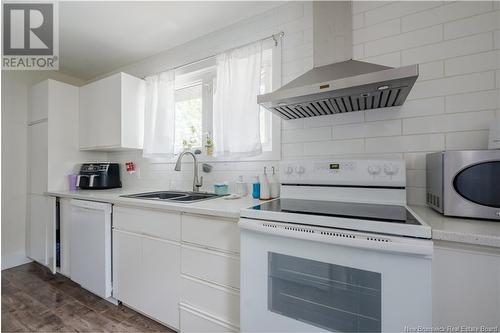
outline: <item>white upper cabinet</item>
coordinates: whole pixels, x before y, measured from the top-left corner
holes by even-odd
[[[85,150],[115,150],[142,149],[143,140],[145,81],[124,73],[118,73],[113,75],[80,87],[80,125],[79,129],[80,149]]]

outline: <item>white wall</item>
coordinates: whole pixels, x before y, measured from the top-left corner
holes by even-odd
[[[228,49],[269,36],[280,31],[284,31],[283,52],[282,81],[287,82],[313,67],[312,50],[313,23],[312,18],[312,4],[308,2],[291,2],[249,20],[243,21],[219,31],[207,35],[155,56],[117,70],[126,72],[139,77],[144,76],[222,52]],[[133,161],[137,163],[140,170],[139,175],[121,175],[124,186],[144,186],[157,189],[162,188],[191,189],[192,184],[192,167],[191,163],[186,163],[180,173],[173,171],[174,165],[162,163],[154,164],[147,160],[141,158],[141,152],[123,152],[109,154],[111,160],[123,163],[127,161]],[[243,175],[246,182],[250,182],[252,177],[263,171],[263,166],[278,166],[275,162],[251,162],[211,163],[214,168],[212,173],[208,174],[203,173],[205,185],[203,189],[210,190],[214,182],[225,181],[235,182],[239,175]],[[188,156],[185,161],[189,162]]]
[[[2,99],[1,103],[2,131],[2,203],[1,220],[2,242],[2,269],[10,267],[27,261],[25,254],[27,191],[27,148],[28,90],[31,85],[48,78],[52,78],[76,85],[82,85],[82,81],[56,72],[34,71],[2,71]]]
[[[487,147],[487,128],[495,113],[499,113],[500,65],[500,27],[499,2],[442,2],[438,1],[408,2],[371,1],[353,3],[352,9],[354,58],[391,66],[398,66],[416,63],[420,64],[420,76],[404,106],[283,122],[282,139],[283,158],[367,156],[404,158],[407,162],[408,201],[423,204],[425,188],[425,156],[427,152],[445,149],[483,149]],[[281,30],[285,30],[282,73],[284,84],[312,67],[312,4],[292,2],[252,19],[211,34],[135,64],[119,69],[135,75],[142,76],[204,57]],[[116,153],[111,155],[114,160],[123,162],[129,160],[139,162],[141,183],[157,188],[164,186],[190,188],[191,168],[180,174],[173,172],[172,164],[152,164],[140,157],[140,153]],[[248,182],[266,163],[215,163],[214,174],[204,175],[208,182],[236,179],[239,174],[245,175]],[[131,177],[124,176],[124,185],[139,184],[137,176]]]

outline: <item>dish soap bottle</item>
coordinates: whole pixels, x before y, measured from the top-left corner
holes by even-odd
[[[260,186],[259,177],[257,176],[255,176],[254,179],[252,186],[252,197],[255,199],[259,199],[260,197]]]
[[[260,175],[259,179],[260,183],[260,199],[262,200],[266,200],[270,199],[270,185],[267,176],[267,169],[268,168],[264,167],[264,173]]]
[[[275,173],[275,168],[273,165],[272,170],[272,174],[270,177],[269,183],[270,185],[270,197],[274,199],[274,198],[278,198],[280,194],[280,185],[277,177]]]
[[[247,195],[247,185],[243,180],[243,176],[241,175],[240,174],[238,182],[236,182],[236,194],[241,195],[239,196],[243,197]]]

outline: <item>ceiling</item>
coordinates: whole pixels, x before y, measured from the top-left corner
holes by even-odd
[[[110,1],[96,2],[77,1],[59,2],[59,12],[60,70],[66,74],[87,80],[168,49],[271,9],[284,2],[272,2],[234,1],[229,2],[217,1],[188,2],[176,1]]]

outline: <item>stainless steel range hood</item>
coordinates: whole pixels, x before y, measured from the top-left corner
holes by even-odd
[[[336,61],[340,58],[350,57],[352,40],[350,2],[337,1],[335,2],[314,2],[314,57],[315,67],[299,77],[273,92],[257,96],[258,103],[284,119],[293,119],[396,106],[403,104],[418,76],[418,65],[395,68],[354,60]],[[327,65],[319,65],[329,59],[335,61]]]

